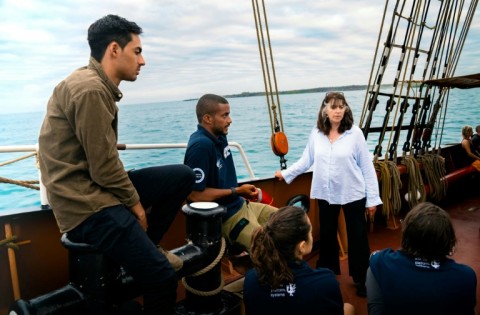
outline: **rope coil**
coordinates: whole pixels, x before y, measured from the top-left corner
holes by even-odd
[[[430,197],[435,201],[439,201],[445,197],[447,193],[448,183],[446,180],[443,180],[446,174],[445,163],[445,159],[439,155],[433,154],[426,154],[419,157],[420,162],[421,161],[427,182],[430,188]]]
[[[398,214],[401,208],[401,203],[400,190],[402,186],[400,177],[400,173],[397,166],[394,162],[390,161],[378,161],[374,163],[376,171],[380,173],[379,183],[381,184],[381,198],[383,202],[382,213],[388,220],[391,214],[392,216]]]
[[[224,286],[224,282],[223,275],[221,275],[221,281],[219,287],[213,290],[209,291],[201,291],[191,287],[187,282],[186,277],[182,277],[182,284],[184,285],[185,289],[194,294],[200,296],[212,296],[220,293]],[[213,269],[221,260],[225,252],[226,242],[222,236],[221,243],[221,247],[219,252],[217,256],[209,265],[202,269],[188,276],[189,277],[196,277],[204,274]]]
[[[422,176],[420,169],[420,165],[418,161],[412,156],[405,156],[401,162],[406,166],[409,179],[408,182],[407,196],[406,198],[410,208],[412,208],[418,204],[418,203],[426,201],[426,196],[424,184]]]

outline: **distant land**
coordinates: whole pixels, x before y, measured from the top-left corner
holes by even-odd
[[[315,93],[319,92],[338,91],[348,91],[363,90],[367,89],[368,85],[349,85],[345,86],[327,87],[322,87],[307,89],[281,91],[277,92],[281,95],[288,94],[294,94]],[[224,97],[230,98],[239,97],[262,96],[266,94],[265,92],[243,92],[239,94],[225,95]]]
[[[280,91],[278,92],[280,95],[291,94],[317,93],[317,92],[340,91],[349,91],[362,90],[366,90],[368,86],[366,85],[348,85],[344,86],[326,87],[322,87],[307,89],[292,90],[284,91]],[[263,96],[267,93],[263,92],[243,92],[239,94],[224,95],[225,98],[248,97],[259,96]],[[187,99],[183,101],[198,100],[196,99]]]

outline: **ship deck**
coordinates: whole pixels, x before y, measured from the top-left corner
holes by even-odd
[[[15,253],[19,287],[22,299],[30,299],[64,286],[68,282],[67,251],[61,245],[59,241],[60,236],[51,211],[40,211],[28,214],[7,216],[0,218],[1,225],[11,225],[13,232],[23,244]],[[480,195],[478,191],[480,184],[480,177],[478,173],[457,181],[448,190],[448,196],[439,205],[450,214],[456,231],[458,242],[455,253],[453,257],[457,262],[469,265],[474,269],[478,277],[480,273]],[[373,228],[369,233],[370,246],[372,251],[389,247],[395,249],[399,248],[401,236],[400,221],[406,213],[406,209],[395,217],[396,230],[393,227],[393,221],[383,222],[381,215],[376,218]],[[311,178],[311,174],[305,174],[297,179],[294,184],[288,185],[283,182],[268,180],[256,180],[254,184],[276,197],[275,202],[277,206],[286,204],[290,196],[307,193]],[[357,315],[367,314],[367,299],[356,296],[356,290],[351,279],[348,275],[348,248],[346,248],[346,258],[341,261],[342,274],[338,277],[344,301],[354,305]],[[0,252],[0,274],[1,283],[0,314],[6,314],[9,306],[14,300],[10,278],[9,259],[6,250]],[[183,245],[185,241],[185,224],[183,215],[179,214],[178,219],[165,241],[165,248],[170,249]],[[230,267],[228,258],[223,258],[222,263],[223,274],[227,285],[243,277]],[[315,201],[311,200],[310,218],[314,226],[314,239],[318,239],[318,219]],[[306,259],[314,267],[318,253],[314,250]],[[185,298],[185,290],[179,281],[178,296],[179,301]],[[477,300],[476,313],[480,315],[480,289],[477,285]],[[1,235],[0,240],[5,236]]]
[[[480,194],[476,191],[480,185],[480,177],[477,179],[467,179],[461,186],[462,191],[459,189],[449,191],[450,197],[437,204],[448,212],[455,228],[457,239],[457,245],[456,250],[452,258],[458,262],[468,265],[474,269],[477,275],[477,280],[480,273]],[[371,251],[387,248],[399,249],[401,241],[401,235],[400,220],[405,216],[406,212],[395,216],[395,223],[397,228],[394,228],[394,224],[391,219],[387,222],[377,219],[372,229],[369,233],[369,239]],[[344,301],[352,304],[355,308],[356,315],[367,315],[367,299],[356,296],[356,289],[351,278],[348,274],[348,253],[347,251],[341,261],[341,275],[337,276]],[[318,254],[314,251],[311,255],[305,258],[313,268],[318,258]],[[480,314],[480,286],[477,286],[477,299],[476,314]],[[231,282],[242,277],[234,272],[231,276]]]
[[[474,269],[477,275],[477,282],[480,274],[480,194],[478,190],[480,186],[477,184],[475,188],[477,193],[473,193],[461,192],[455,192],[455,194],[450,194],[451,198],[445,200],[439,205],[449,213],[455,229],[458,242],[455,253],[452,257],[459,263],[467,264]],[[376,224],[373,231],[369,233],[369,238],[370,246],[372,251],[389,247],[395,249],[399,248],[401,239],[401,231],[400,227],[394,230],[384,225]],[[342,274],[338,278],[340,284],[344,301],[353,304],[356,311],[356,315],[367,315],[367,299],[356,296],[356,289],[353,284],[351,279],[348,275],[348,264],[347,260],[342,260],[341,265]],[[480,288],[477,284],[477,297],[476,314],[480,314]],[[396,218],[398,224],[402,214]]]

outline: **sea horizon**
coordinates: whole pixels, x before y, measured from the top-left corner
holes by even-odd
[[[305,94],[322,92],[331,91],[352,91],[365,90],[369,85],[339,85],[341,86],[321,87],[292,90],[285,90],[277,92],[279,95],[298,94]],[[150,102],[130,103],[126,104],[118,103],[118,106],[136,106],[177,102],[197,101],[201,96],[197,98],[181,99],[177,100],[155,101]],[[249,97],[264,96],[268,93],[264,92],[243,92],[226,95],[221,95],[227,99],[232,98],[238,98]],[[21,111],[13,112],[8,112],[4,113],[0,112],[0,116],[3,115],[19,114],[24,113],[44,113],[46,109],[46,103],[43,109],[30,110],[26,109]],[[386,87],[391,85],[383,85]]]
[[[198,127],[195,112],[196,100],[136,104],[119,104],[119,143],[131,144],[138,143],[187,143],[190,135]],[[256,178],[272,177],[275,171],[280,168],[279,158],[273,154],[270,144],[271,126],[265,96],[250,96],[230,99],[232,123],[228,136],[229,142],[237,142],[241,144]],[[288,139],[289,151],[286,157],[288,167],[301,156],[307,141],[310,131],[315,126],[320,103],[325,93],[287,94],[280,95],[284,131]],[[439,122],[444,129],[444,134],[434,133],[431,144],[435,146],[457,143],[461,140],[461,129],[463,125],[480,125],[480,114],[470,103],[480,96],[480,92],[473,90],[453,90],[450,94],[446,120]],[[0,146],[33,145],[37,143],[38,134],[44,114],[41,110],[35,112],[0,115]],[[183,163],[184,149],[165,149],[161,150],[120,151],[120,155],[126,169],[159,165]],[[40,204],[38,191],[30,190],[16,185],[0,183],[0,212],[12,209],[24,209],[39,208]],[[0,166],[0,176],[17,180],[35,180],[39,178],[34,158],[30,158],[11,165]],[[355,124],[358,125],[366,90],[345,91],[345,96],[353,111]],[[233,152],[239,181],[249,180],[250,175],[238,151],[234,147]],[[0,157],[0,163],[26,155],[25,153],[2,153]],[[373,134],[368,137],[367,141],[372,154],[379,137]],[[385,110],[379,106],[378,115],[372,123],[381,124]],[[388,147],[389,133],[387,133],[383,144],[383,155]],[[403,145],[404,140],[400,138],[399,147]]]

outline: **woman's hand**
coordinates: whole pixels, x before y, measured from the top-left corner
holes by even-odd
[[[374,207],[367,207],[366,210],[366,215],[369,216],[367,217],[371,219],[375,216],[376,210],[376,206],[372,206]]]
[[[280,181],[284,180],[283,176],[280,170],[279,170],[275,172],[274,176]]]

